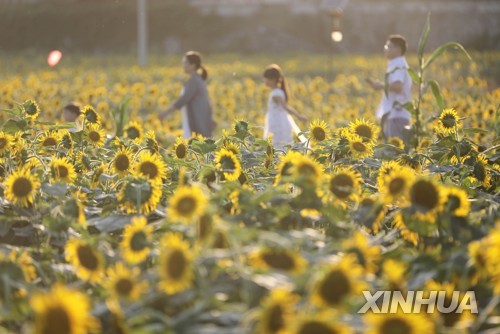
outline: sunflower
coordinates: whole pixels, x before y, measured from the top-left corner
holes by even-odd
[[[126,126],[125,131],[126,137],[136,142],[140,142],[142,139],[143,135],[143,131],[142,127],[139,123],[135,121],[132,121]]]
[[[365,274],[364,270],[356,261],[356,255],[348,254],[342,257],[340,261],[330,265],[314,283],[312,301],[315,305],[322,306],[337,307],[350,296],[359,295],[362,291],[367,289],[367,285],[362,280]]]
[[[324,121],[320,120],[316,120],[311,123],[309,128],[310,134],[310,139],[314,142],[321,142],[329,138],[330,131],[327,125]]]
[[[416,246],[420,240],[419,234],[411,230],[406,226],[405,220],[405,216],[400,210],[394,217],[393,224],[392,222],[393,227],[399,229],[401,237],[405,240],[411,243]]]
[[[396,160],[399,164],[404,166],[408,166],[415,170],[415,171],[420,172],[420,171],[422,167],[422,163],[418,157],[417,155],[412,156],[407,154],[401,154]]]
[[[470,209],[470,203],[467,196],[467,192],[465,190],[455,187],[447,187],[443,189],[444,191],[444,204],[447,212],[451,213],[453,216],[460,217],[465,217],[469,215]]]
[[[397,162],[393,160],[389,161],[383,161],[380,168],[378,169],[377,184],[378,188],[380,189],[384,187],[386,176],[390,174],[392,170],[398,169],[402,167],[402,165]]]
[[[342,324],[337,320],[338,316],[334,311],[325,311],[315,314],[301,314],[295,319],[293,319],[289,333],[294,334],[354,334],[353,330],[346,325]]]
[[[473,171],[472,176],[473,180],[479,182],[484,188],[488,189],[491,185],[491,178],[489,169],[487,167],[488,162],[486,157],[485,156],[481,154],[477,156],[476,160],[473,165]]]
[[[184,159],[187,157],[188,153],[188,146],[187,141],[182,138],[183,137],[178,137],[176,140],[176,142],[173,148],[173,150],[177,159]]]
[[[22,109],[26,117],[30,119],[35,119],[39,116],[40,110],[40,109],[36,101],[32,100],[26,100],[22,105]]]
[[[91,105],[87,105],[82,108],[82,114],[84,115],[85,121],[91,124],[95,124],[99,125],[101,123],[101,119],[99,115]]]
[[[156,139],[156,136],[154,131],[148,131],[145,136],[146,140],[146,146],[152,154],[158,154],[159,150],[159,145]]]
[[[71,136],[71,133],[67,130],[61,130],[61,144],[66,150],[70,151],[72,150],[74,146],[74,142]]]
[[[116,153],[112,162],[112,170],[120,176],[124,176],[127,175],[131,167],[132,163],[132,153],[130,149],[128,148],[122,147],[121,146]]]
[[[472,324],[474,317],[471,312],[471,310],[464,310],[462,313],[450,312],[443,313],[434,307],[433,310],[423,309],[432,315],[435,318],[440,318],[442,325],[446,328],[461,328],[468,327]],[[454,283],[450,282],[444,282],[440,283],[434,280],[429,280],[424,287],[424,294],[423,298],[430,299],[429,291],[444,291],[444,297],[442,303],[443,306],[452,304],[452,299],[454,300],[455,291],[459,291],[459,301],[464,298],[465,293],[458,290]],[[439,295],[438,299],[440,299],[439,303],[441,303],[441,298]]]
[[[370,245],[370,241],[368,237],[361,232],[357,231],[352,237],[342,242],[342,247],[347,254],[354,254],[357,258],[358,263],[365,268],[366,272],[375,273],[377,269],[377,265],[376,264],[379,260],[381,252],[380,246],[374,245]]]
[[[158,264],[158,268],[161,280],[158,284],[158,288],[164,291],[168,294],[174,294],[186,290],[191,286],[194,275],[193,274],[193,255],[190,250],[190,246],[188,242],[184,241],[180,235],[172,233],[168,233],[162,238],[161,243],[160,254]]]
[[[341,200],[353,200],[360,191],[360,184],[362,180],[360,174],[356,171],[350,168],[344,168],[342,169],[337,169],[330,177],[328,182],[328,186],[331,193],[337,198]]]
[[[382,221],[386,214],[387,209],[385,207],[378,198],[373,196],[371,197],[365,197],[361,199],[358,206],[356,211],[353,215],[354,221],[359,224],[365,229],[369,232],[378,233],[382,225]]]
[[[209,239],[212,234],[214,227],[213,217],[211,215],[205,214],[204,214],[197,220],[196,225],[196,237],[198,241],[202,243]]]
[[[34,197],[37,191],[40,186],[40,183],[38,179],[35,175],[31,175],[29,168],[20,168],[15,171],[7,177],[4,183],[5,190],[4,191],[5,198],[16,205],[20,205],[24,207],[30,206],[33,202]]]
[[[7,151],[8,152],[10,148],[13,143],[13,137],[10,135],[3,132],[0,132],[0,156],[4,155]]]
[[[41,137],[39,139],[39,143],[42,148],[54,148],[58,145],[61,140],[60,134],[59,132],[55,130],[50,130],[52,131],[47,131],[43,133]]]
[[[101,279],[101,275],[104,269],[104,259],[101,253],[97,251],[89,244],[86,241],[72,237],[67,242],[65,248],[65,255],[66,261],[72,265],[78,277],[83,280],[93,282],[97,282]]]
[[[305,184],[310,185],[316,185],[322,181],[323,171],[322,165],[310,158],[306,156],[302,155],[297,155],[293,162],[293,166],[291,170],[294,179],[300,181],[305,181]]]
[[[407,281],[405,277],[405,274],[407,270],[407,267],[404,262],[399,262],[392,259],[388,259],[383,262],[382,267],[382,276],[385,282],[389,283],[388,289],[392,291],[404,291],[407,285]]]
[[[383,199],[385,203],[389,203],[402,202],[407,199],[409,194],[409,190],[413,182],[414,178],[414,171],[407,167],[400,167],[394,169],[387,175],[386,175],[382,186],[379,190],[383,195]]]
[[[235,143],[229,140],[227,140],[223,145],[222,147],[227,150],[232,152],[235,156],[238,156],[240,153],[240,146]]]
[[[121,256],[130,264],[135,264],[143,262],[149,255],[151,251],[150,247],[153,230],[153,226],[147,224],[147,219],[142,216],[138,217],[133,217],[130,224],[125,227],[122,240],[120,243]]]
[[[154,210],[155,210],[161,199],[162,193],[161,184],[142,178],[134,178],[132,177],[127,179],[123,184],[120,192],[117,197],[121,208],[129,214],[142,213],[146,214]]]
[[[174,193],[170,200],[168,211],[170,218],[174,221],[180,220],[187,222],[200,217],[205,213],[205,209],[208,201],[200,188],[196,186],[179,186]]]
[[[69,162],[67,158],[63,157],[64,158],[58,158],[54,156],[52,158],[51,169],[50,167],[51,173],[51,178],[52,182],[64,182],[72,184],[75,180],[77,176],[76,174],[74,165]]]
[[[391,137],[387,139],[387,143],[392,145],[400,149],[404,149],[404,145],[405,147],[403,140],[398,137]]]
[[[436,184],[433,180],[426,178],[419,178],[414,182],[409,191],[411,204],[414,209],[421,214],[424,220],[434,221],[435,216],[433,215],[441,209],[443,202],[443,193],[442,186]]]
[[[475,274],[470,283],[476,284],[479,278],[484,278],[488,277],[488,256],[487,251],[488,249],[486,239],[482,239],[482,240],[470,242],[468,245],[468,251],[469,261],[475,271]]]
[[[362,159],[373,156],[373,146],[372,142],[368,141],[367,141],[363,138],[357,135],[352,135],[348,137],[349,145],[349,150],[352,157],[356,159]]]
[[[225,230],[218,228],[213,233],[213,239],[212,244],[211,246],[216,249],[228,249],[230,246],[230,241],[227,233]]]
[[[135,172],[137,176],[141,176],[146,178],[154,182],[161,183],[163,178],[165,178],[166,174],[166,166],[160,155],[152,154],[148,151],[144,151],[139,155],[138,160],[135,164]]]
[[[40,334],[84,334],[99,327],[99,321],[91,315],[91,302],[85,294],[68,288],[60,284],[55,284],[49,293],[36,293],[30,300],[30,305],[35,313],[35,333]]]
[[[101,175],[102,175],[106,172],[107,168],[107,165],[103,162],[101,162],[101,164],[97,166],[94,170],[92,174],[91,182],[91,186],[94,188],[99,187],[101,184]]]
[[[26,282],[31,282],[37,278],[37,274],[35,265],[32,258],[27,251],[18,249],[16,249],[11,251],[7,257],[7,259],[11,261],[15,265],[20,267]]]
[[[455,110],[451,108],[452,109],[444,109],[438,119],[437,124],[435,128],[436,132],[442,135],[446,136],[455,133],[455,131],[462,127],[462,123]]]
[[[368,313],[364,318],[368,326],[367,334],[386,334],[390,333],[405,334],[412,334],[423,333],[430,334],[435,333],[435,331],[433,322],[428,319],[426,315],[415,313],[405,313],[399,309],[397,313],[386,313],[380,314]]]
[[[349,128],[352,133],[362,138],[363,142],[374,142],[377,140],[378,132],[379,132],[378,127],[369,121],[363,119],[359,119],[349,124]]]
[[[234,181],[238,179],[242,171],[241,165],[234,153],[226,149],[222,149],[216,153],[215,158],[215,162],[216,166],[223,174],[225,180],[230,181]]]
[[[123,263],[119,262],[107,270],[107,279],[103,285],[111,294],[111,298],[116,300],[123,299],[129,301],[135,301],[140,298],[143,293],[147,288],[147,281],[137,282],[140,274],[140,269],[136,267],[132,269],[127,268]]]
[[[72,194],[72,197],[67,200],[63,208],[63,212],[65,216],[76,220],[77,223],[86,227],[86,220],[84,212],[84,207],[82,204],[81,196],[79,190]]]
[[[422,138],[419,142],[417,150],[418,152],[422,152],[425,151],[433,144],[431,139],[427,137],[423,138]]]
[[[303,156],[298,152],[294,151],[288,151],[285,155],[280,157],[280,162],[277,167],[277,175],[276,175],[274,184],[276,185],[280,183],[281,182],[283,178],[289,178],[293,173],[293,168],[295,161],[301,157]]]
[[[289,292],[289,291],[282,289],[274,289],[264,301],[258,317],[257,332],[263,334],[275,334],[286,333],[286,329],[293,318],[295,304],[299,301],[300,297]]]
[[[86,127],[85,132],[85,134],[87,139],[92,145],[96,147],[100,147],[104,145],[105,139],[105,135],[104,131],[99,124],[90,124]]]
[[[256,268],[280,270],[293,274],[299,273],[303,271],[307,263],[307,261],[301,256],[299,252],[283,248],[268,247],[264,247],[250,254],[248,258],[252,267]]]

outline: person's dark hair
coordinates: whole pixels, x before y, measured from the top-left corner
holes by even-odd
[[[407,48],[407,42],[405,38],[401,35],[397,34],[393,34],[388,37],[388,40],[395,45],[399,47],[400,47],[403,56],[406,52]]]
[[[208,76],[208,72],[202,65],[201,53],[194,51],[190,51],[185,54],[185,56],[189,63],[195,65],[195,66],[197,70],[201,70],[201,74],[200,74],[203,79],[206,80]]]
[[[286,80],[281,69],[278,65],[274,64],[272,64],[267,67],[264,72],[263,76],[268,79],[275,80],[276,80],[278,84],[278,88],[279,88],[284,92],[286,101],[288,101],[289,97],[288,86],[287,88]]]
[[[76,103],[68,103],[63,109],[63,110],[67,110],[77,115],[78,117],[81,113],[81,109],[80,106]]]

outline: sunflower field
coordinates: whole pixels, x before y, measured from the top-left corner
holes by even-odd
[[[499,53],[472,53],[472,62],[461,54],[447,53],[428,68],[426,75],[440,85],[430,85],[420,99],[421,135],[417,143],[391,138],[384,144],[374,115],[381,96],[364,83],[366,77],[383,78],[386,60],[377,56],[337,56],[281,55],[279,59],[263,56],[212,55],[205,59],[209,73],[208,85],[218,125],[215,138],[182,138],[180,111],[159,122],[158,114],[176,100],[185,79],[177,57],[154,57],[147,68],[134,67],[132,58],[67,56],[57,68],[49,69],[33,55],[2,57],[0,70],[0,333],[256,333],[260,334],[397,333],[492,333],[500,327],[500,122]],[[262,83],[262,71],[268,63],[279,63],[290,81],[291,105],[310,120],[300,125],[308,140],[278,152],[262,135],[268,90]],[[452,291],[474,291],[479,313],[406,312],[357,314],[365,302],[363,291],[445,291],[451,300]],[[74,101],[83,106],[78,124],[61,122],[62,106]],[[409,56],[410,65],[415,65],[418,58]]]

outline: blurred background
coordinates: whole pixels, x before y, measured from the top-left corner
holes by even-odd
[[[246,53],[302,52],[327,53],[333,50],[340,53],[382,53],[382,47],[388,34],[399,33],[407,37],[411,51],[415,49],[428,12],[432,12],[431,29],[428,46],[433,47],[447,41],[461,42],[468,50],[500,50],[500,0],[494,0],[274,0],[0,0],[0,53],[11,53],[59,49],[69,53],[90,54],[136,53],[137,48],[138,2],[143,1],[146,6],[148,51],[159,54],[178,54],[190,49],[195,49],[205,53]],[[332,43],[333,30],[340,31],[341,42]]]

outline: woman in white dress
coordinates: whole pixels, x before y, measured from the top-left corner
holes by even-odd
[[[294,140],[294,133],[298,135],[300,130],[294,121],[292,115],[303,121],[308,120],[287,105],[289,96],[285,78],[280,67],[274,64],[267,67],[264,73],[264,82],[271,90],[268,101],[268,106],[265,120],[264,137],[266,140],[270,135],[272,138],[272,143],[275,148],[281,150],[287,145],[292,144]],[[298,136],[301,142],[305,142],[306,138],[302,136]]]

